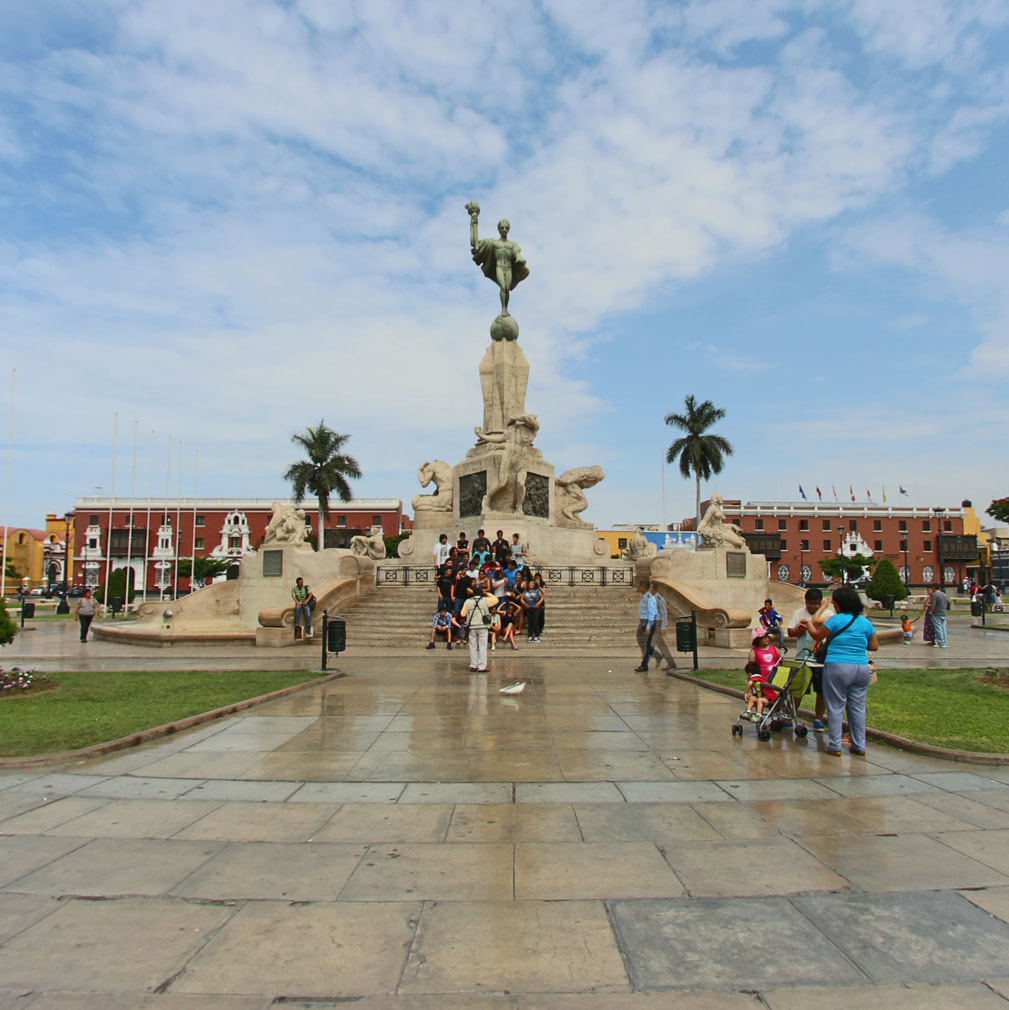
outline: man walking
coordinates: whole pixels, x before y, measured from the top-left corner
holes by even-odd
[[[638,588],[640,594],[638,612],[637,642],[642,651],[641,662],[634,672],[647,672],[649,660],[653,652],[652,641],[658,618],[658,607],[655,597],[650,590],[650,584],[646,582],[640,582]]]
[[[653,582],[650,588],[657,604],[657,618],[652,641],[653,651],[657,661],[657,669],[662,660],[666,660],[665,673],[676,669],[676,661],[665,640],[664,632],[668,625],[668,610],[666,601]]]
[[[931,617],[936,646],[945,649],[947,646],[947,616],[949,605],[948,598],[942,589],[937,587],[932,594],[927,606]]]

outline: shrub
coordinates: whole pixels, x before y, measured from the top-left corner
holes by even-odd
[[[8,644],[13,641],[17,630],[17,626],[7,612],[4,601],[0,598],[0,646]]]
[[[879,602],[885,600],[886,596],[892,594],[895,600],[902,600],[909,594],[901,579],[893,562],[886,558],[882,558],[877,564],[872,578],[867,585],[865,591],[869,598]]]
[[[108,582],[108,602],[110,609],[113,597],[117,596],[127,603],[133,602],[135,590],[131,588],[128,601],[126,597],[126,569],[120,568],[111,572]],[[106,599],[105,586],[101,585],[95,591],[95,598],[103,605]]]

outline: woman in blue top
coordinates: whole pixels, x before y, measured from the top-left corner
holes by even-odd
[[[863,756],[866,748],[866,693],[871,673],[867,660],[867,651],[878,650],[878,638],[872,623],[862,615],[863,605],[854,587],[844,585],[833,592],[832,601],[835,614],[826,616],[831,603],[825,600],[810,623],[809,629],[815,640],[820,641],[829,636],[827,657],[823,669],[823,686],[828,718],[828,755],[837,756],[841,755],[842,719],[846,708],[851,742],[850,754]]]

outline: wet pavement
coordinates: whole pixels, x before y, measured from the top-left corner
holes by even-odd
[[[464,650],[339,658],[344,678],[119,754],[41,770],[0,771],[0,1005],[52,1010],[327,1008],[349,1003],[365,1010],[722,1008],[995,1008],[1009,1001],[1009,768],[955,764],[873,745],[865,758],[828,756],[822,737],[779,734],[768,744],[729,735],[738,702],[659,673],[635,674],[628,658],[543,657],[531,645],[514,654],[493,653],[489,676],[469,674]],[[88,662],[139,662],[114,647],[89,643]],[[139,650],[143,657],[190,666],[202,658],[168,650]],[[259,667],[259,652],[201,661]],[[896,646],[885,651],[885,662],[937,651]],[[963,662],[954,639],[935,663]],[[497,692],[519,678],[528,686],[515,698]]]

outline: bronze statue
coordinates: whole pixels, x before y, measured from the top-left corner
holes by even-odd
[[[470,217],[470,239],[473,259],[481,268],[486,277],[498,284],[500,290],[501,316],[508,316],[509,293],[530,274],[518,244],[507,239],[511,224],[506,218],[498,222],[499,239],[480,239],[478,235],[478,221],[481,207],[473,200],[465,205]]]

